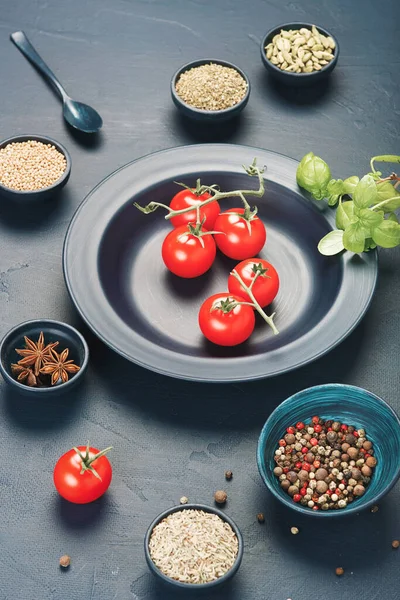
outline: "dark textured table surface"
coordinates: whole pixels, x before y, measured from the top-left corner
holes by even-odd
[[[0,205],[0,335],[21,321],[41,317],[56,318],[76,325],[88,338],[92,358],[85,384],[71,396],[50,401],[34,401],[14,395],[0,382],[0,600],[168,600],[176,596],[157,587],[146,566],[142,548],[144,532],[152,518],[187,494],[192,501],[211,503],[213,490],[226,486],[230,495],[226,510],[241,527],[245,542],[245,559],[232,587],[208,597],[237,600],[316,600],[398,598],[400,554],[391,549],[391,540],[400,537],[400,485],[382,502],[378,513],[324,523],[298,517],[273,503],[258,475],[255,460],[257,437],[270,411],[288,395],[312,384],[343,381],[369,388],[399,410],[399,295],[400,289],[399,250],[381,252],[379,284],[371,307],[361,326],[339,347],[319,361],[288,376],[242,385],[201,385],[164,378],[123,361],[94,338],[76,316],[64,286],[61,264],[63,236],[75,210],[92,187],[119,166],[152,151],[189,143],[220,141],[264,147],[299,159],[310,149],[326,158],[338,178],[367,171],[370,155],[398,152],[400,106],[398,25],[400,9],[394,0],[344,0],[242,1],[158,0],[16,0],[0,0],[0,138],[19,133],[40,133],[52,136],[67,146],[73,160],[72,177],[59,202],[41,214],[12,210],[3,201]],[[247,72],[253,85],[250,102],[239,122],[220,131],[189,126],[180,119],[169,97],[170,75],[183,63],[205,55],[233,61]],[[259,58],[259,41],[267,29],[283,21],[311,21],[331,29],[341,42],[341,55],[336,70],[325,87],[302,93],[278,88],[270,82]],[[72,446],[89,440],[100,448],[112,444],[113,483],[105,498],[91,505],[78,507],[62,502],[52,486],[52,471],[57,457]],[[98,138],[83,139],[65,127],[57,98],[9,40],[9,33],[23,28],[73,96],[91,104],[103,115],[104,129]],[[73,561],[69,572],[60,572],[57,558],[67,552]],[[227,485],[222,475],[228,467],[235,475]],[[264,526],[255,521],[259,510],[267,514]],[[333,571],[343,565],[346,574],[339,580]],[[291,525],[301,528],[298,537],[290,534]]]

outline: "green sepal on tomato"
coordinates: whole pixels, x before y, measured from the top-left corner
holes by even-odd
[[[162,247],[162,258],[167,268],[174,274],[183,278],[194,278],[203,275],[213,264],[216,254],[216,245],[212,235],[201,227],[195,227],[190,224],[178,227],[170,232],[164,240]]]
[[[199,325],[203,334],[207,339],[215,344],[222,346],[234,346],[242,343],[248,339],[254,330],[255,324],[255,317],[253,307],[242,303],[246,301],[240,296],[226,293],[215,294],[204,301],[199,311]]]
[[[251,287],[252,292],[259,305],[263,308],[269,305],[275,298],[278,292],[280,283],[278,274],[273,265],[263,259],[257,258],[249,258],[239,263],[235,268],[236,271],[247,286]],[[248,302],[252,302],[252,300],[248,295],[239,282],[231,273],[228,279],[228,289],[231,294],[240,295]]]
[[[60,457],[55,466],[53,476],[54,483],[58,493],[66,500],[78,504],[84,504],[92,502],[101,497],[108,490],[112,477],[112,469],[109,459],[104,455],[113,448],[109,447],[101,451],[88,445],[73,448]]]
[[[248,208],[232,208],[220,214],[217,218],[214,224],[214,229],[223,234],[215,237],[216,243],[221,252],[230,258],[237,260],[241,260],[255,256],[262,250],[266,240],[266,230],[264,225],[260,218],[254,212],[250,214]]]
[[[207,192],[201,193],[195,189],[191,189],[185,188],[176,194],[171,201],[170,208],[174,211],[178,211],[191,207],[195,207],[211,197],[211,194]],[[213,201],[200,208],[200,220],[203,224],[203,228],[209,230],[213,229],[215,221],[220,213],[220,207],[217,201]],[[197,219],[197,214],[195,209],[192,211],[187,212],[174,216],[170,220],[174,228],[176,228],[191,223],[195,223]]]

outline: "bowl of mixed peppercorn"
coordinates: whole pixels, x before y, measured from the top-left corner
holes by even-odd
[[[62,322],[46,319],[41,319],[24,322],[11,329],[4,337],[0,343],[0,371],[5,381],[16,390],[24,394],[39,394],[52,395],[67,391],[81,381],[88,365],[89,351],[87,344],[81,333],[71,326]]]
[[[257,454],[258,467],[262,478],[268,488],[279,501],[299,512],[320,517],[328,517],[353,514],[374,505],[393,487],[400,476],[400,419],[386,402],[374,394],[362,388],[341,384],[327,384],[306,389],[286,399],[271,415],[264,426],[259,439]]]

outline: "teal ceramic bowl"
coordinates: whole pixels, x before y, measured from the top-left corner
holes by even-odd
[[[257,453],[257,463],[261,476],[267,487],[278,500],[295,511],[319,518],[338,517],[357,513],[375,504],[390,491],[400,477],[400,421],[398,416],[386,402],[367,390],[354,386],[339,384],[326,384],[305,389],[288,398],[270,415],[263,428],[259,438]],[[341,421],[359,428],[365,429],[368,439],[373,442],[377,465],[364,495],[351,503],[344,509],[316,511],[293,502],[290,496],[280,487],[278,478],[272,473],[275,465],[273,458],[275,450],[278,446],[278,441],[286,432],[287,427],[299,421],[310,422],[312,415],[317,415],[326,420],[332,419]]]

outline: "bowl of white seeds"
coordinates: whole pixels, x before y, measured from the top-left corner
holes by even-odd
[[[243,554],[243,539],[237,526],[228,516],[218,509],[202,505],[188,504],[174,507],[164,512],[155,519],[148,529],[144,545],[146,560],[151,571],[159,580],[175,588],[197,591],[206,590],[227,582],[235,575],[241,563]]]
[[[46,199],[60,190],[68,181],[71,169],[71,161],[68,151],[58,142],[45,136],[37,135],[18,135],[7,139],[0,142],[0,195],[9,199],[30,202],[34,200]]]
[[[272,28],[264,37],[261,43],[261,56],[263,63],[270,75],[282,83],[294,86],[301,86],[316,83],[326,78],[333,70],[337,64],[339,53],[339,46],[335,37],[324,28],[307,23],[288,23]]]

